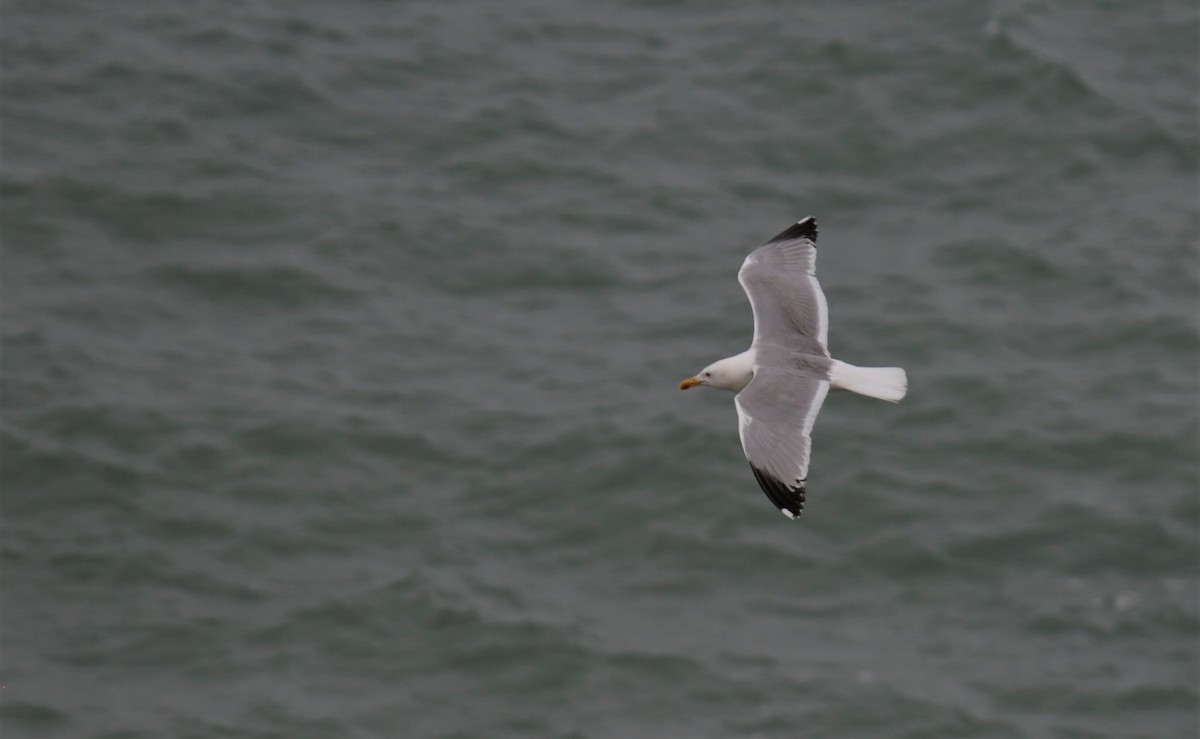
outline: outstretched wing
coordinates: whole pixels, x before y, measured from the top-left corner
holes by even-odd
[[[752,305],[755,325],[753,345],[774,344],[803,353],[830,356],[827,348],[828,312],[826,300],[815,275],[817,227],[814,217],[808,216],[784,231],[747,256],[737,276]]]
[[[763,491],[780,510],[791,519],[799,516],[804,503],[810,456],[812,428],[829,388],[830,382],[783,368],[758,367],[750,384],[734,398],[739,418],[739,432],[745,454]]]

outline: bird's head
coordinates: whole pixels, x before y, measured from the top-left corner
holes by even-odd
[[[718,361],[711,364],[696,375],[681,382],[680,389],[684,390],[698,386],[707,386],[739,393],[749,382],[753,375],[752,361],[744,354]]]

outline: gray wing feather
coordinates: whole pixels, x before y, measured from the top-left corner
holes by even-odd
[[[793,517],[798,515],[803,503],[811,449],[811,430],[829,388],[829,381],[783,368],[759,367],[749,385],[735,397],[735,404],[739,417],[739,431],[744,451],[765,493],[783,510]],[[790,492],[790,500],[780,501],[780,496],[788,497]]]
[[[754,345],[775,344],[805,353],[829,356],[827,345],[828,311],[825,297],[815,275],[816,249],[814,241],[806,236],[769,242],[748,255],[739,271],[738,278],[752,305],[755,320]],[[811,221],[805,218],[799,225]]]

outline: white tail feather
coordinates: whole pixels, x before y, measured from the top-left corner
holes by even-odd
[[[907,390],[907,377],[904,369],[895,367],[859,367],[835,360],[830,369],[830,387],[835,390],[843,389],[867,396],[891,402],[898,402],[905,397]]]

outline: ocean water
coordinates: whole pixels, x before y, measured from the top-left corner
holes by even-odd
[[[7,737],[956,737],[1194,737],[1200,729],[1200,289],[1197,101],[1200,15],[1196,3],[1062,0],[765,3],[597,2],[12,2],[3,6],[0,71],[3,586],[0,728]],[[728,394],[677,390],[679,380],[748,345],[752,316],[734,274],[749,249],[809,213],[821,223],[819,273],[831,307],[830,350],[847,362],[907,367],[911,395],[897,406],[845,394],[831,395],[817,421],[805,516],[791,523],[769,505],[744,462]]]

